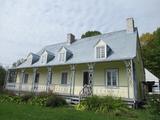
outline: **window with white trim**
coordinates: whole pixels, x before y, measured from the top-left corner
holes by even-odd
[[[43,63],[41,64],[46,63],[46,55],[42,55],[41,58],[41,63]]]
[[[106,85],[109,86],[118,86],[118,69],[110,69],[106,71]]]
[[[27,84],[28,82],[28,77],[29,75],[28,74],[24,74],[24,82],[22,83]]]
[[[67,72],[62,72],[61,79],[61,84],[67,84],[67,76],[68,76]]]
[[[59,53],[59,60],[60,62],[64,62],[65,60],[65,52],[61,52],[63,53]]]
[[[105,55],[106,51],[105,50],[105,46],[100,46],[96,47],[96,58],[105,58]]]

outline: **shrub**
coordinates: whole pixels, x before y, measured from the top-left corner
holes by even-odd
[[[148,95],[148,107],[150,111],[153,115],[157,115],[160,116],[160,95],[158,94],[154,94],[152,95]]]
[[[45,106],[47,98],[48,97],[44,97],[34,96],[33,98],[29,99],[28,103],[32,105]]]
[[[127,108],[127,107],[120,98],[118,99],[114,98],[111,96],[100,97],[96,96],[94,96],[86,98],[86,100],[81,101],[76,107],[77,110],[85,110],[98,112],[102,112],[104,113],[113,111],[118,110],[120,110],[120,108]]]
[[[34,97],[33,94],[26,94],[22,96],[21,97],[22,102],[28,102],[29,100],[30,99]]]
[[[0,97],[0,101],[1,103],[10,102],[21,104],[28,104],[42,106],[53,107],[57,107],[62,106],[67,104],[65,100],[66,99],[64,99],[61,97],[55,94],[51,93],[42,92],[37,95],[34,95],[33,93],[22,95],[24,96],[16,96],[16,95],[9,92],[10,91],[5,91],[5,94],[1,94]]]
[[[21,104],[22,102],[21,103],[21,98],[18,96],[13,96],[5,95],[1,95],[0,98],[0,102],[3,103],[9,102]]]
[[[53,95],[49,97],[46,102],[46,107],[56,107],[63,106],[67,104],[64,98],[61,97],[56,95]]]

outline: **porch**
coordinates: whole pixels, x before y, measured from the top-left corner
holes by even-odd
[[[47,92],[52,91],[50,92],[56,93],[60,95],[73,96],[83,96],[84,92],[82,92],[86,84],[91,86],[91,93],[92,95],[96,95],[103,96],[110,95],[118,97],[133,99],[134,97],[133,83],[132,74],[132,67],[131,67],[127,65],[131,65],[129,61],[119,61],[115,62],[92,63],[73,65],[54,66],[44,67],[28,68],[12,70],[8,71],[8,75],[6,81],[6,89],[19,92]],[[106,79],[107,79],[106,72],[107,70],[111,70],[116,68],[117,72],[118,70],[117,77],[116,85],[111,85],[109,86]]]

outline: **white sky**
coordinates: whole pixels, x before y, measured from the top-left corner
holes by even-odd
[[[71,33],[75,34],[76,38],[80,38],[81,34],[89,30],[97,30],[103,33],[124,29],[126,28],[126,17],[134,17],[136,26],[138,26],[139,32],[141,34],[145,32],[150,32],[154,30],[158,27],[160,27],[160,0],[0,0],[0,63],[5,65],[9,65],[18,59],[26,57],[29,52],[36,52],[46,45],[62,42],[66,41],[66,34]]]

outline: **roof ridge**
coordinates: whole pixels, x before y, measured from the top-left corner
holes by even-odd
[[[125,31],[125,29],[121,29],[123,30],[111,31],[113,32],[104,33],[99,35],[91,36],[90,37],[75,39],[77,40],[75,41],[80,40],[91,38],[94,38],[99,36],[103,36],[103,35],[115,33]],[[60,42],[58,43],[52,44],[44,46],[43,48],[44,48],[55,45],[64,44],[68,42]]]
[[[58,43],[47,45],[42,48],[44,48],[55,45],[64,44],[68,42],[61,42],[59,43]]]
[[[127,30],[124,29],[120,30],[114,31],[106,33],[105,33],[98,35],[88,37],[84,38],[76,39],[78,40],[82,40],[90,38],[94,38],[108,34],[116,33],[125,31]]]

